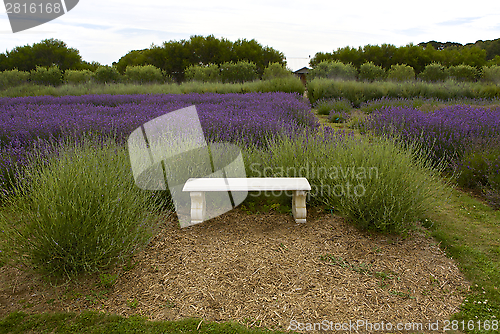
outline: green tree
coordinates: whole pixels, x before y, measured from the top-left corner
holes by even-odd
[[[212,35],[206,37],[195,35],[190,38],[188,45],[192,57],[190,60],[193,65],[221,64],[231,60],[231,55],[233,43],[225,38],[218,39]]]
[[[133,50],[128,53],[124,56],[120,58],[118,62],[114,63],[113,64],[120,73],[123,74],[128,66],[142,66],[147,65],[146,50]]]
[[[245,39],[238,39],[233,45],[233,53],[231,59],[233,62],[246,61],[256,64],[257,75],[262,76],[264,69],[271,63],[277,62],[285,66],[284,55],[280,52],[268,47],[264,48],[254,39],[249,41]]]
[[[461,51],[462,59],[462,64],[472,66],[477,68],[481,68],[482,66],[486,65],[486,57],[487,53],[486,50],[484,50],[476,46],[472,46],[474,47],[466,47]]]
[[[309,65],[314,68],[315,67],[320,63],[324,61],[329,61],[334,60],[334,56],[330,53],[317,52],[313,58],[311,58]]]
[[[184,81],[184,73],[185,69],[191,65],[190,58],[191,57],[189,48],[185,47],[186,42],[187,41],[183,40],[179,42],[176,41],[167,43],[163,45],[165,61],[163,70],[168,74],[174,78],[178,82]]]
[[[37,66],[48,67],[57,66],[60,70],[75,69],[82,63],[82,60],[78,50],[72,48],[68,48],[66,44],[62,41],[54,39],[46,39],[39,43],[36,43],[31,46],[28,45],[14,48],[13,50],[6,52],[6,60],[5,57],[2,63],[6,63],[5,69],[12,69],[16,68],[20,70],[27,71],[35,70]]]
[[[191,66],[205,66],[210,64],[221,65],[228,62],[236,63],[240,61],[246,61],[255,64],[258,75],[261,76],[265,68],[271,63],[277,62],[283,65],[286,65],[283,54],[269,47],[264,47],[254,40],[239,39],[234,43],[225,39],[219,39],[211,35],[206,37],[195,35],[186,40],[164,42],[161,47],[152,45],[149,49],[131,51],[114,64],[119,71],[123,73],[127,66],[152,65],[164,71],[168,76],[172,77],[178,82],[185,80],[185,70]]]
[[[390,70],[388,72],[388,80],[399,82],[411,81],[415,79],[415,72],[413,68],[412,67],[405,64],[395,64],[397,65],[392,65]]]
[[[496,84],[500,84],[500,66],[496,65],[494,65],[489,67],[485,66],[482,69],[482,77],[483,81],[487,82],[491,82]]]
[[[23,84],[27,84],[29,80],[30,74],[29,72],[19,71],[16,69],[12,70],[8,70],[0,72],[0,89],[6,89],[10,87],[13,87],[18,86]]]
[[[375,45],[368,45],[363,48],[363,57],[366,62],[373,62],[374,65],[379,66],[386,70],[390,69],[391,65],[396,64],[394,57],[397,49],[396,46],[388,44],[382,44],[381,46]]]
[[[500,56],[498,55],[496,56],[492,59],[487,62],[487,66],[499,65],[500,67]]]
[[[37,66],[36,69],[30,72],[30,82],[40,85],[46,85],[57,86],[62,84],[63,80],[62,73],[58,67],[59,66],[53,66],[48,68]]]
[[[220,65],[220,74],[221,78],[224,83],[242,83],[248,81],[252,81],[258,79],[257,68],[255,64],[251,62],[245,61],[240,61],[236,63],[232,62],[227,62]]]
[[[357,71],[355,67],[351,64],[345,64],[339,61],[323,61],[315,67],[309,72],[309,79],[320,78],[338,79],[345,80],[355,80],[357,75]]]
[[[444,81],[448,78],[448,72],[447,68],[442,65],[438,63],[431,63],[425,67],[424,71],[420,74],[420,78],[425,81],[431,82],[435,82]]]
[[[89,70],[85,69],[81,70],[66,70],[64,74],[63,81],[69,84],[80,84],[87,83],[91,81],[93,77],[93,73]]]
[[[449,42],[443,43],[432,41],[415,45],[411,43],[407,45],[399,47],[390,44],[374,45],[366,45],[357,49],[350,47],[339,48],[331,53],[318,53],[311,59],[310,64],[313,68],[325,61],[340,61],[344,63],[351,63],[359,70],[362,64],[372,62],[375,66],[379,66],[388,71],[393,65],[402,64],[406,64],[412,67],[418,75],[424,70],[426,66],[432,63],[440,63],[445,66],[455,66],[463,64],[475,67],[479,69],[486,64],[491,65],[498,63],[493,60],[497,51],[500,55],[500,38],[498,42],[490,41],[463,46],[462,44]]]
[[[0,53],[0,72],[7,70],[9,68],[8,65],[8,60],[6,55],[2,53],[1,55]]]
[[[424,51],[423,47],[422,47],[411,43],[403,47],[398,48],[395,54],[394,59],[395,64],[405,64],[412,67],[417,74],[423,71],[426,65],[430,64],[432,61]]]
[[[87,70],[93,72],[95,72],[99,66],[104,66],[99,63],[100,62],[92,61],[93,62],[82,61],[81,63],[76,66],[76,70]]]
[[[192,65],[188,67],[185,71],[185,79],[190,81],[209,82],[218,82],[220,79],[220,73],[219,66],[215,64],[208,65]]]
[[[385,79],[386,75],[386,71],[380,66],[375,65],[373,62],[366,62],[360,66],[359,77],[360,80],[371,82]]]
[[[335,53],[336,53],[336,59],[345,64],[351,64],[358,69],[363,62],[363,57],[362,48],[358,49],[352,48],[348,46],[348,47],[343,48],[339,48]]]
[[[268,80],[276,78],[288,78],[293,76],[293,73],[282,65],[278,63],[270,63],[264,70],[262,77],[263,80]]]
[[[152,65],[140,65],[136,66],[128,66],[124,73],[124,77],[126,81],[139,84],[150,83],[159,83],[164,81],[162,73],[160,69]]]
[[[98,68],[94,74],[94,80],[99,83],[111,83],[118,82],[120,79],[120,74],[116,69],[115,67],[109,66],[102,66]]]
[[[462,65],[453,66],[449,67],[449,76],[458,81],[475,81],[478,79],[479,75],[479,71],[475,67],[468,65],[460,64]]]

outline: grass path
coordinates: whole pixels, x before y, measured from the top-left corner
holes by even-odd
[[[454,259],[462,272],[471,284],[471,293],[464,303],[461,312],[455,315],[455,319],[467,322],[471,320],[476,321],[488,321],[500,320],[500,211],[495,211],[472,195],[459,190],[455,190],[449,202],[440,201],[438,210],[430,214],[432,220],[430,230],[432,234],[441,244],[448,256]]]

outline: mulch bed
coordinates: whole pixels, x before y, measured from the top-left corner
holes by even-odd
[[[308,323],[326,321],[337,323],[362,320],[374,323],[427,322],[448,319],[457,310],[470,286],[452,260],[448,258],[423,228],[414,231],[406,238],[362,232],[340,218],[318,208],[308,208],[307,224],[296,224],[290,215],[272,211],[265,213],[249,214],[241,207],[201,224],[180,230],[175,215],[163,218],[161,231],[148,246],[146,250],[135,257],[132,269],[122,270],[114,286],[106,293],[96,285],[99,280],[97,276],[89,277],[55,287],[36,274],[23,272],[7,266],[0,268],[0,318],[15,310],[27,312],[100,310],[127,316],[138,313],[152,320],[175,320],[187,317],[202,318],[206,321],[237,321],[251,327],[263,327],[286,330],[292,320]]]

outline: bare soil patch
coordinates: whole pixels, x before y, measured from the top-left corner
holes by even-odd
[[[135,257],[131,269],[123,270],[113,287],[107,291],[98,285],[98,275],[54,287],[37,274],[23,272],[7,266],[0,268],[0,318],[15,310],[27,312],[99,310],[126,316],[140,314],[152,320],[173,320],[189,317],[197,317],[209,321],[237,321],[252,327],[259,326],[285,330],[293,319],[299,322],[320,322],[325,320],[337,323],[360,320],[388,323],[426,322],[447,319],[456,312],[470,286],[452,260],[447,257],[432,238],[428,237],[425,229],[419,229],[406,238],[361,232],[340,218],[316,207],[308,208],[307,224],[296,224],[290,215],[273,211],[250,215],[241,207],[202,224],[180,230],[175,216],[164,217],[161,232],[154,238],[145,251]]]

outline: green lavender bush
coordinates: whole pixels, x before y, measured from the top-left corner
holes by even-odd
[[[86,136],[80,143],[65,142],[57,145],[58,156],[54,156],[46,161],[33,157],[28,165],[20,171],[20,178],[15,187],[13,197],[9,199],[10,218],[4,217],[0,220],[0,229],[3,233],[0,237],[0,249],[11,262],[16,262],[55,275],[72,275],[83,272],[92,272],[106,268],[119,261],[124,261],[145,245],[153,234],[156,226],[155,213],[160,207],[151,200],[151,194],[138,188],[134,182],[127,150],[111,139],[96,140]]]

